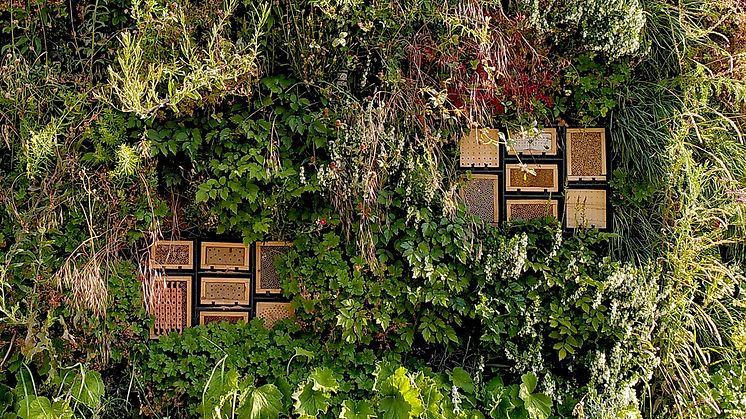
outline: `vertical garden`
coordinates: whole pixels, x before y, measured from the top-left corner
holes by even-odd
[[[746,4],[741,0],[225,0],[209,2],[186,0],[1,0],[0,5],[0,417],[5,418],[433,418],[746,418]],[[493,223],[472,214],[463,199],[463,188],[475,175],[460,167],[460,140],[477,128],[493,128],[530,137],[546,127],[603,127],[609,141],[609,229],[567,228],[564,217]],[[293,307],[294,317],[269,325],[261,321],[199,325],[152,340],[153,293],[164,273],[149,264],[154,242],[210,238],[245,243],[289,241],[293,247],[275,260],[283,296]],[[511,136],[499,135],[491,146],[511,147]]]

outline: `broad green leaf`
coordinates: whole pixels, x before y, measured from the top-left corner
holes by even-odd
[[[339,419],[366,419],[375,418],[376,415],[372,405],[368,402],[363,400],[357,402],[346,400],[342,404],[342,408]]]
[[[46,397],[29,396],[28,399],[29,403],[22,403],[20,409],[17,414],[21,419],[70,419],[73,417],[73,413],[69,405],[66,401],[58,401],[53,403]],[[28,404],[28,410],[25,408]]]
[[[335,392],[339,389],[339,385],[335,377],[333,372],[328,368],[316,368],[312,373],[309,378],[313,383],[313,390],[327,392]]]
[[[415,379],[416,386],[420,389],[421,399],[423,404],[424,414],[425,418],[432,419],[441,419],[442,415],[440,406],[444,396],[435,380],[426,376],[420,372]]]
[[[523,374],[521,378],[522,382],[520,390],[521,390],[521,394],[528,394],[532,393],[535,389],[537,385],[537,376],[533,373],[527,373]],[[520,397],[523,398],[523,396]]]
[[[546,419],[551,415],[552,405],[552,400],[546,395],[539,393],[531,393],[536,389],[537,381],[537,377],[532,373],[527,373],[522,376],[522,384],[520,385],[519,396],[523,401],[530,419]]]
[[[86,371],[85,373],[76,375],[72,383],[71,388],[72,396],[79,402],[92,409],[98,408],[105,393],[105,387],[99,372],[95,371]]]
[[[379,391],[384,382],[392,375],[396,372],[397,368],[394,364],[387,362],[379,362],[376,367],[374,374],[375,378],[373,389],[375,391]]]
[[[475,391],[475,387],[472,379],[468,372],[461,367],[457,367],[452,370],[450,374],[451,380],[454,385],[462,389],[466,392],[471,394]]]
[[[259,419],[271,419],[278,418],[283,409],[282,400],[282,394],[278,388],[272,384],[266,384],[260,387],[250,390],[248,395],[237,412],[238,418]]]
[[[308,382],[293,393],[294,404],[296,412],[301,415],[315,416],[320,412],[326,412],[329,405],[330,394],[314,389],[314,382],[310,380]]]
[[[404,419],[419,416],[423,411],[422,403],[419,391],[416,387],[412,386],[412,382],[405,368],[400,367],[387,379],[381,384],[380,389],[381,396],[379,406],[383,419]]]
[[[238,374],[234,369],[224,373],[222,371],[216,370],[209,380],[203,394],[202,402],[199,407],[199,411],[203,417],[213,417],[214,413],[216,409],[226,414],[232,410],[232,403],[229,402],[238,391]]]

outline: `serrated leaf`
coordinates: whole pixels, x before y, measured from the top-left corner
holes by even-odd
[[[536,375],[533,373],[526,373],[521,376],[522,383],[520,389],[522,395],[524,393],[528,394],[532,393],[535,389],[538,381]],[[520,397],[523,398],[523,396]]]
[[[405,368],[399,367],[395,372],[384,381],[380,387],[380,391],[382,396],[379,403],[379,410],[381,411],[383,419],[404,419],[419,416],[423,411],[422,403],[418,389],[412,385],[412,382]]]
[[[372,405],[368,402],[363,400],[357,402],[346,400],[342,404],[342,409],[339,418],[342,419],[366,419],[375,418],[376,415]]]
[[[283,396],[279,389],[273,384],[265,384],[263,386],[250,390],[242,405],[237,412],[237,417],[241,418],[256,419],[274,419],[279,417],[280,413],[283,409],[282,398]]]
[[[339,389],[339,385],[335,377],[333,372],[328,368],[315,368],[309,377],[309,378],[313,383],[313,390],[325,392],[335,392]]]
[[[532,373],[528,373],[521,376],[522,384],[520,385],[519,394],[520,399],[524,401],[524,406],[528,413],[530,419],[546,419],[551,415],[552,405],[552,400],[546,395],[539,393],[532,393],[536,389],[537,381],[537,377]]]
[[[468,372],[464,369],[460,367],[456,367],[451,371],[450,376],[453,385],[462,389],[468,393],[472,393],[476,390],[472,379]]]
[[[294,392],[292,396],[295,401],[294,405],[296,413],[302,415],[315,416],[320,412],[326,412],[329,405],[330,394],[318,390],[314,390],[314,382],[310,380],[307,383]]]

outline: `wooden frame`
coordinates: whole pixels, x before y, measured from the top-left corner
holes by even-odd
[[[602,229],[607,229],[608,225],[607,212],[607,191],[603,189],[572,189],[568,188],[565,194],[565,209],[566,227],[571,228],[588,227]]]
[[[517,138],[521,132],[514,132],[508,134],[509,142],[506,148],[509,155],[557,155],[558,149],[557,128],[545,128],[535,136],[529,136],[526,138]],[[549,146],[545,146],[546,142],[544,139],[548,135],[549,137]],[[538,147],[532,147],[535,143]]]
[[[485,220],[486,221],[494,225],[499,222],[500,194],[500,187],[499,176],[495,174],[476,174],[468,181],[470,183],[475,180],[488,180],[492,181],[492,205],[493,209],[492,220]],[[468,186],[467,184],[466,186],[461,188],[460,194],[466,205],[470,213],[474,215],[482,216],[484,219],[483,215],[470,206],[470,198],[466,190]]]
[[[222,311],[201,311],[199,315],[199,322],[201,325],[208,324],[213,322],[217,322],[224,321],[231,323],[237,323],[242,322],[247,323],[249,319],[248,312]],[[213,318],[223,318],[223,320],[210,320],[211,316]]]
[[[566,141],[567,177],[568,181],[599,180],[605,181],[607,177],[607,163],[606,130],[603,128],[568,128],[566,132]],[[595,144],[577,144],[586,139],[585,134],[598,134],[598,139]],[[582,140],[574,137],[577,135],[583,135]],[[595,140],[590,140],[586,143],[591,143]]]
[[[462,138],[459,144],[460,152],[460,165],[463,167],[473,167],[477,168],[484,167],[496,168],[500,166],[500,161],[499,130],[487,128],[472,128],[469,133]],[[488,139],[491,143],[487,143],[484,139]]]
[[[192,305],[192,276],[167,276],[156,281],[152,298],[153,315],[155,318],[154,323],[150,330],[150,335],[151,339],[157,338],[172,332],[177,332],[182,333],[185,328],[191,327],[192,323],[193,310]],[[182,287],[180,284],[186,284]]]
[[[550,209],[545,216],[553,216],[554,218],[558,218],[558,210],[559,204],[557,199],[547,199],[538,198],[534,199],[510,199],[506,200],[506,213],[508,221],[514,221],[513,216],[514,211],[513,205],[540,205]],[[532,218],[523,218],[523,220],[528,220],[542,218],[537,216]]]
[[[507,164],[505,167],[506,187],[506,191],[523,192],[559,192],[559,166],[555,164],[527,164],[526,168],[534,171],[537,175],[533,175],[524,171],[520,164]],[[540,178],[544,178],[547,171],[550,171],[549,176],[551,179],[551,185],[531,185],[537,182]],[[515,182],[512,174],[517,173],[522,175],[522,180]]]
[[[234,270],[249,271],[249,247],[241,243],[215,242],[201,242],[200,269],[211,269]]]
[[[213,304],[220,305],[248,305],[250,302],[250,278],[235,278],[213,277],[202,277],[200,280],[200,304],[205,305],[209,305]],[[236,288],[235,285],[238,284],[238,290],[242,284],[244,288],[240,291],[241,295],[233,295],[237,298],[226,298],[229,296],[208,295],[208,292],[220,293],[220,290],[215,288],[219,287],[223,284]]]
[[[157,269],[171,269],[192,270],[194,263],[194,245],[193,241],[173,240],[175,241],[167,240],[158,240],[153,243],[150,252],[150,267]],[[165,261],[158,261],[158,249],[164,247],[173,248],[171,247],[186,246],[188,249],[188,256],[185,264],[169,263],[174,261],[168,260],[171,254],[167,252]]]
[[[273,241],[269,241],[265,242],[257,242],[255,246],[255,276],[256,280],[255,287],[255,292],[258,294],[278,294],[282,292],[281,288],[268,287],[264,287],[262,281],[262,270],[263,266],[262,255],[262,249],[267,248],[276,248],[289,247],[293,246],[293,242]],[[275,275],[279,275],[276,271],[276,269],[273,264],[271,268],[275,270]],[[279,277],[277,281],[279,285]]]
[[[284,319],[290,318],[294,315],[294,311],[290,303],[286,302],[256,302],[256,318],[260,318],[264,320],[265,327],[272,328],[277,321]]]

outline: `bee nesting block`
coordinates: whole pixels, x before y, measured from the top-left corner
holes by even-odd
[[[461,193],[467,208],[471,214],[479,216],[486,222],[495,225],[499,220],[499,177],[496,175],[473,175],[473,178],[468,181],[462,188]]]

